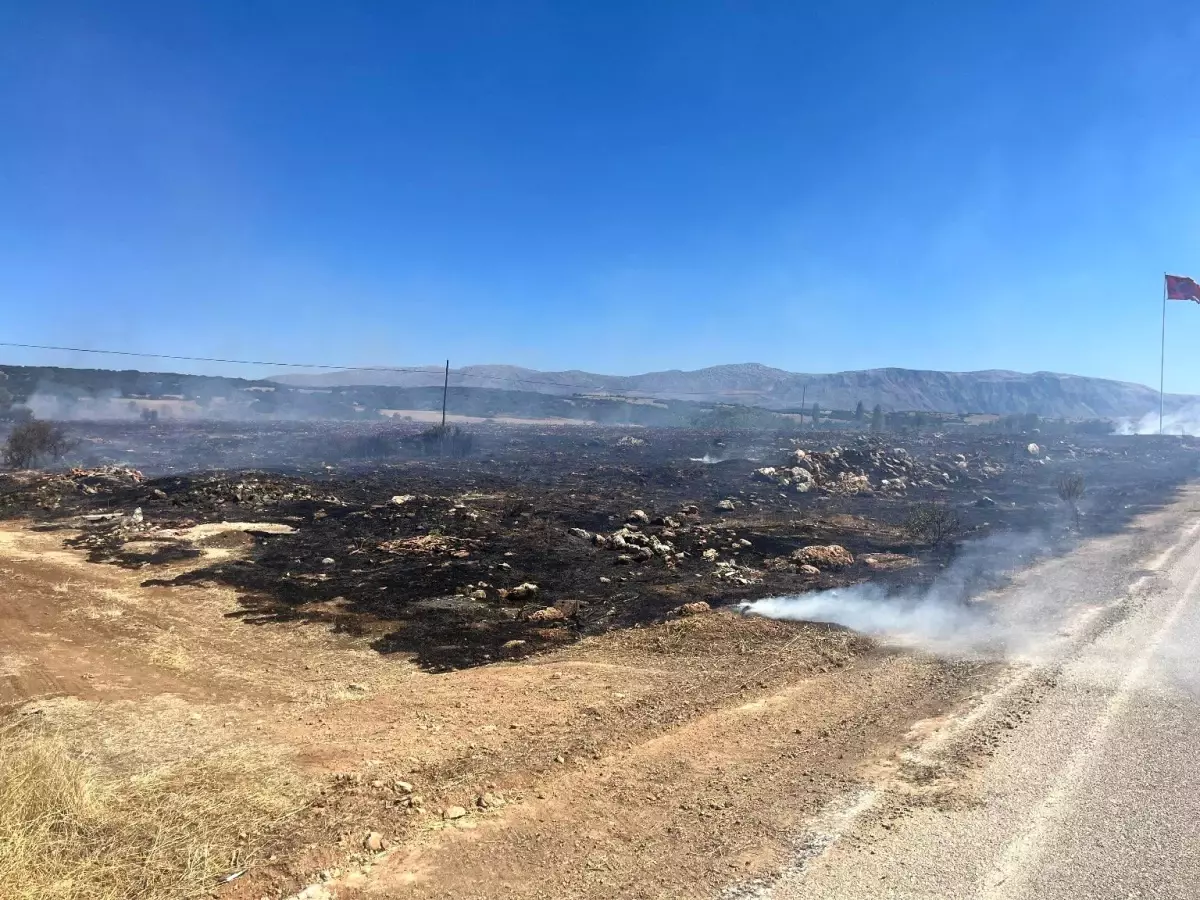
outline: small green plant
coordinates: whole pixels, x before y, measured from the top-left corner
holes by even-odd
[[[962,523],[957,513],[951,508],[943,504],[933,503],[924,503],[916,506],[910,511],[903,524],[903,529],[912,540],[926,542],[937,548],[961,531]]]
[[[1080,528],[1080,514],[1078,505],[1086,490],[1086,486],[1083,476],[1075,473],[1060,476],[1057,483],[1057,492],[1059,497],[1070,510],[1077,530]]]

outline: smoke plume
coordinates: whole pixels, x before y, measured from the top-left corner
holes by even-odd
[[[928,585],[921,587],[891,588],[874,583],[805,594],[767,598],[744,605],[743,612],[772,618],[836,624],[905,645],[919,646],[947,654],[998,656],[1027,652],[1040,636],[1053,634],[1058,626],[1049,610],[1054,607],[1033,591],[1022,591],[1018,597],[1001,605],[981,602],[981,595],[1002,585],[1008,574],[1047,551],[1048,538],[1043,532],[1018,535],[997,535],[966,545],[955,560]]]

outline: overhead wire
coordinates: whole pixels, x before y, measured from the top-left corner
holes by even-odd
[[[112,355],[116,356],[230,364],[344,371],[438,374],[442,371],[436,367],[348,366],[327,364],[235,359],[103,349],[34,344],[0,341],[0,347]],[[452,369],[450,373],[459,377],[506,383],[563,387],[588,391],[621,394],[646,394],[634,390],[539,379],[524,379],[460,371],[456,372]],[[712,396],[713,391],[673,391],[662,392],[674,395],[697,396]]]

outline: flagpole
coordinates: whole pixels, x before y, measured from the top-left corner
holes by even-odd
[[[1165,364],[1165,331],[1167,296],[1167,290],[1166,273],[1164,270],[1163,277],[1162,329],[1161,347],[1160,352],[1160,413],[1159,434],[1163,434],[1163,408]]]

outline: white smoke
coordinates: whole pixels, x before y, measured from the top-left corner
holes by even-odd
[[[957,558],[929,586],[893,589],[874,583],[805,594],[767,598],[746,604],[743,612],[772,618],[837,624],[903,645],[919,646],[950,655],[1001,656],[1025,651],[1042,636],[1053,635],[1058,627],[1046,598],[1027,591],[1015,602],[998,605],[981,602],[981,595],[1001,584],[1006,575],[1047,551],[1047,535],[1031,533],[1022,535],[996,535],[965,546]]]
[[[1200,434],[1200,403],[1193,402],[1163,415],[1161,433],[1175,435],[1189,435]],[[1117,421],[1116,433],[1124,435],[1155,435],[1160,433],[1159,411],[1152,411],[1137,419],[1129,418]]]

